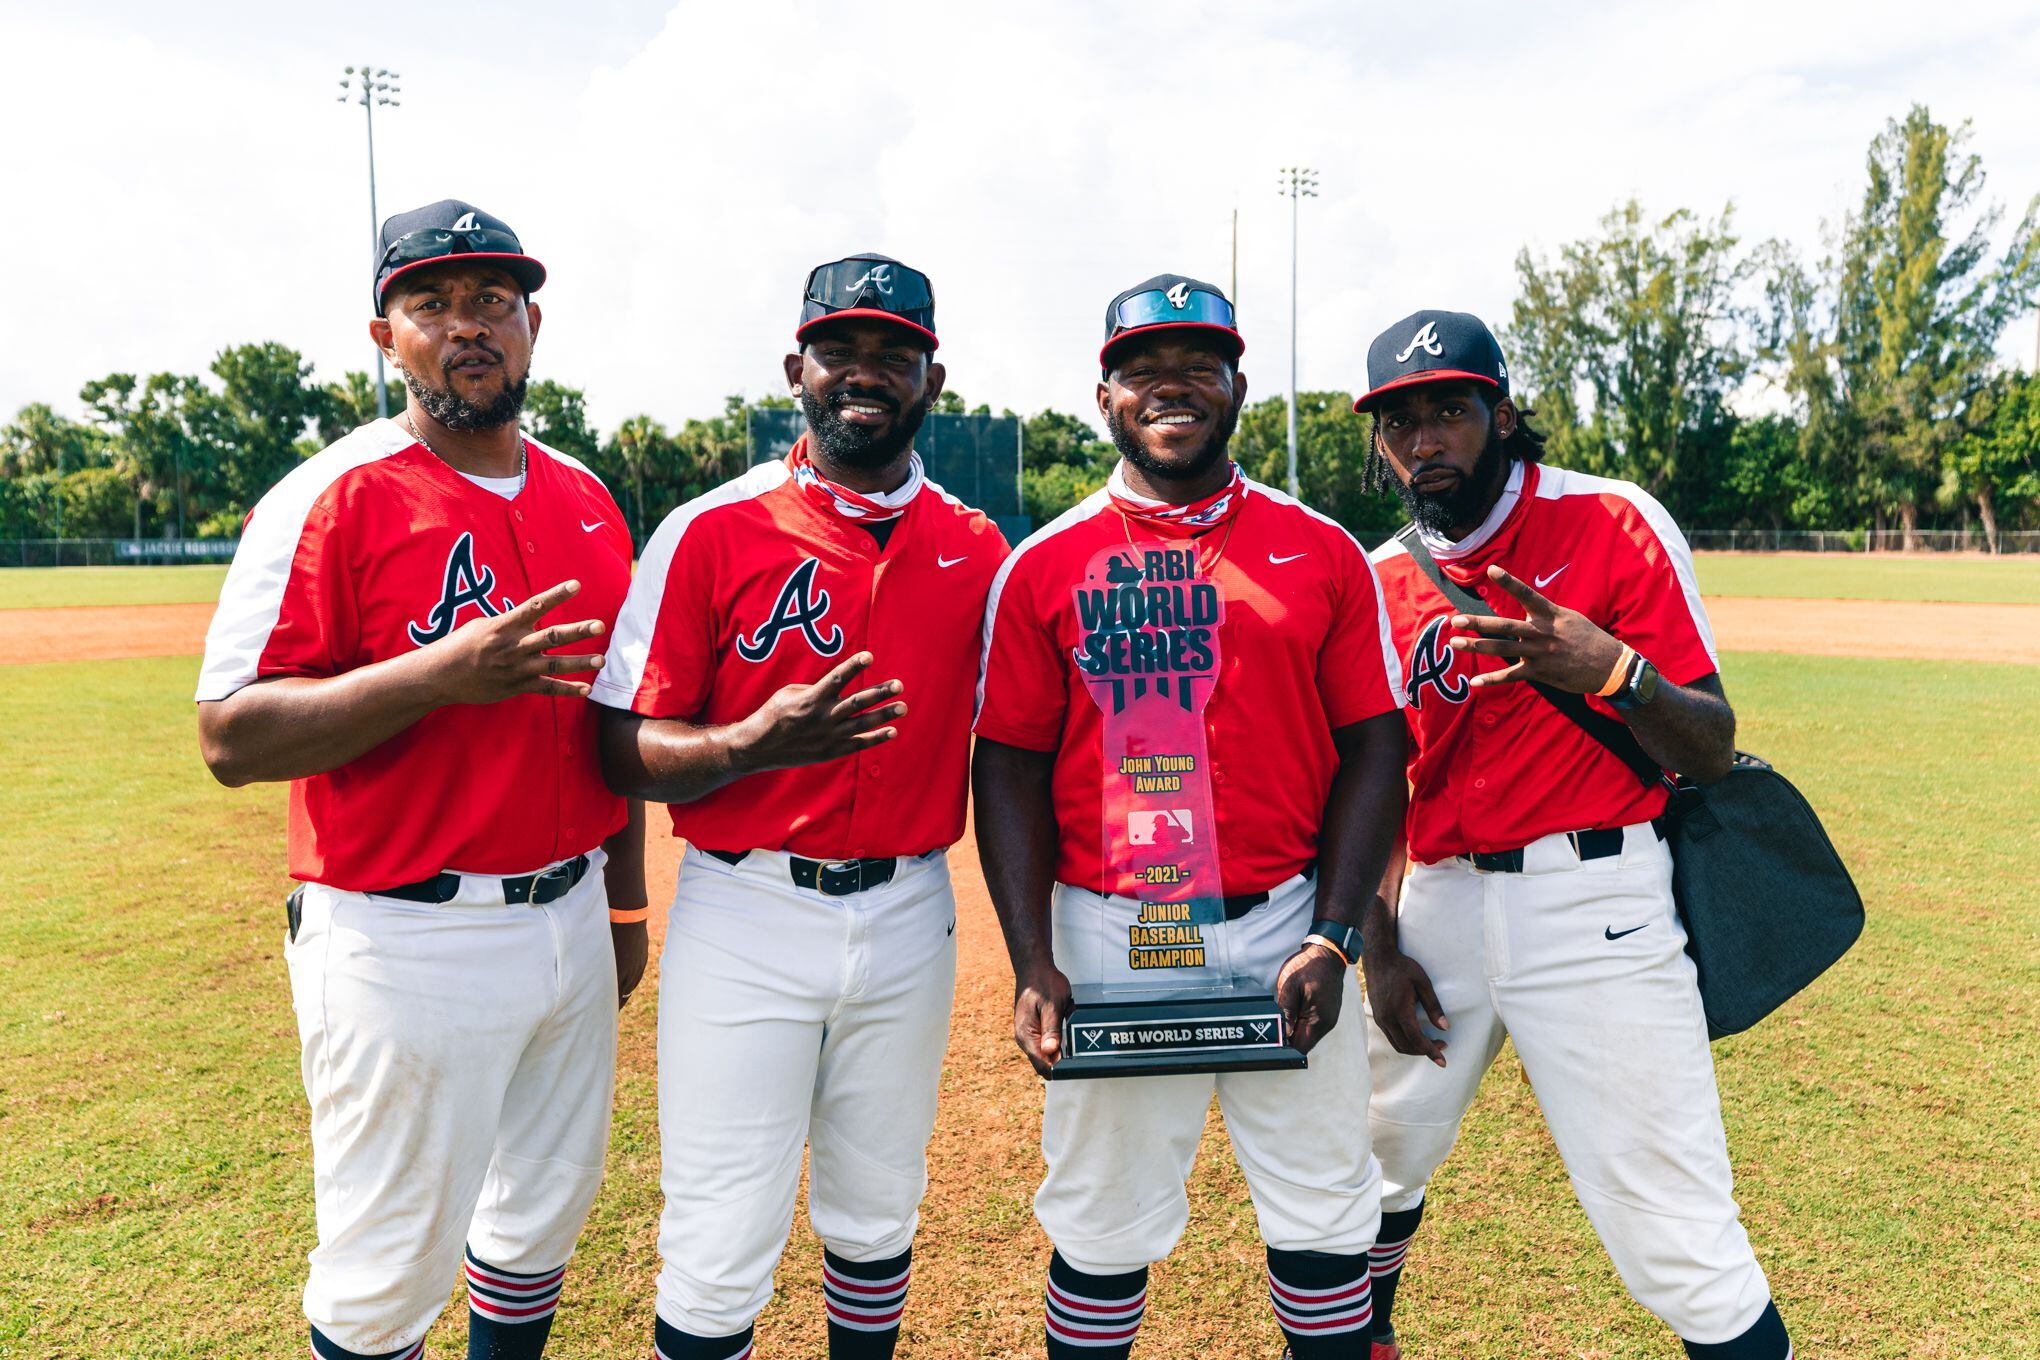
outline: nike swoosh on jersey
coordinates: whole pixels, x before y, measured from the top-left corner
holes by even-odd
[[[1308,555],[1308,552],[1279,557],[1271,553],[1269,557],[1269,563],[1276,565],[1280,565],[1297,560]]]
[[[1612,931],[1612,926],[1604,926],[1604,937],[1609,941],[1617,940],[1647,927],[1649,921],[1641,925],[1626,929],[1621,932]]]
[[[584,521],[581,526],[585,532],[592,532],[604,525],[607,521],[597,521],[592,524]]]
[[[1539,590],[1544,589],[1570,566],[1569,562],[1549,574],[1535,579],[1532,587]]]
[[[960,556],[952,559],[938,555],[938,567],[943,568],[947,568],[967,560],[967,555]]]

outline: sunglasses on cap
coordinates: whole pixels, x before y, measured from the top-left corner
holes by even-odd
[[[934,302],[931,284],[925,275],[907,266],[893,262],[864,259],[846,259],[818,266],[809,274],[803,299],[830,312],[864,309],[887,312],[925,327],[931,325]]]
[[[382,267],[387,268],[463,253],[502,254],[522,255],[523,251],[518,239],[508,231],[484,227],[462,228],[427,228],[411,232],[392,242],[384,252]]]
[[[1121,301],[1115,311],[1115,330],[1128,330],[1159,325],[1197,323],[1236,329],[1233,308],[1223,297],[1201,289],[1184,289],[1180,286],[1167,290],[1155,289],[1137,293]]]

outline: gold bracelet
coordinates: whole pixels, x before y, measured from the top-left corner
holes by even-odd
[[[646,922],[649,912],[649,905],[628,910],[609,909],[609,917],[611,924],[634,924]]]
[[[1353,966],[1354,960],[1350,957],[1335,943],[1329,937],[1314,933],[1306,936],[1304,943],[1319,945],[1329,950],[1342,960],[1343,964],[1348,967]]]
[[[1622,652],[1608,680],[1598,692],[1596,697],[1607,697],[1618,691],[1626,680],[1630,666],[1637,654],[1633,648],[1624,643]]]

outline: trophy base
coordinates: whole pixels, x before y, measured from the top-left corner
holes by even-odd
[[[1203,992],[1109,992],[1094,986],[1075,987],[1072,1009],[1063,1026],[1063,1055],[1050,1070],[1051,1081],[1195,1073],[1302,1069],[1308,1065],[1306,1056],[1289,1045],[1282,1015],[1272,995],[1247,983]]]

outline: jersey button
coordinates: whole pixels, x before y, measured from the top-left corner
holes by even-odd
[[[1476,778],[1473,782],[1473,787],[1477,789],[1481,789],[1486,787],[1487,782],[1485,778]]]
[[[880,767],[876,764],[872,764],[867,767],[867,777],[876,778],[880,776]]]
[[[532,553],[536,553],[536,548],[534,543],[530,541],[526,541],[524,545],[527,552]]]
[[[514,509],[513,514],[514,518],[519,521],[523,521],[525,517],[524,512],[520,509]]]

